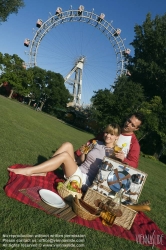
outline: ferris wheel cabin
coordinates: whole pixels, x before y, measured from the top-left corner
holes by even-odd
[[[120,35],[121,31],[121,29],[117,28],[119,29],[116,29],[115,33],[112,35],[116,36]]]
[[[83,14],[82,13],[84,10],[84,6],[82,5],[80,5],[78,9],[78,14],[79,16]]]
[[[22,62],[22,66],[25,70],[26,69],[26,65],[25,62]]]
[[[41,19],[38,19],[36,25],[36,27],[40,28],[42,26],[43,22]]]
[[[131,51],[131,50],[127,48],[127,50],[126,48],[123,52],[124,55],[129,55]]]
[[[105,14],[103,13],[102,12],[98,18],[97,17],[97,22],[101,22],[105,17]]]
[[[129,70],[126,70],[126,76],[131,76],[131,74]]]
[[[28,47],[30,43],[30,39],[25,39],[24,42],[24,46]]]
[[[62,8],[60,7],[59,6],[56,10],[56,13],[54,13],[58,16],[60,16],[62,12]]]

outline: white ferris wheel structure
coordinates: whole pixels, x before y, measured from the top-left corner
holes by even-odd
[[[121,76],[126,73],[127,57],[130,53],[130,49],[126,49],[124,43],[124,39],[120,38],[121,30],[112,26],[112,22],[107,22],[105,19],[105,13],[100,13],[99,15],[94,13],[94,8],[92,11],[88,11],[84,10],[84,6],[80,5],[78,9],[74,10],[70,5],[70,9],[66,11],[62,11],[62,8],[58,7],[56,10],[55,15],[50,14],[50,17],[44,22],[40,19],[38,19],[36,25],[37,29],[32,40],[28,39],[24,39],[24,45],[29,48],[28,57],[29,55],[29,61],[24,65],[31,67],[38,66],[38,52],[41,45],[44,37],[52,30],[63,24],[70,23],[83,23],[91,26],[105,36],[112,46],[116,60],[116,67],[115,78]],[[69,84],[72,88],[73,101],[73,105],[81,105],[83,78],[83,72],[84,64],[86,60],[86,56],[81,54],[77,56],[77,60],[75,60],[74,66],[70,64],[70,70],[64,76],[64,83]]]

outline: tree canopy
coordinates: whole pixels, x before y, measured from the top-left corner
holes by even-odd
[[[7,83],[10,84],[11,88],[21,95],[25,95],[28,94],[28,84],[30,84],[31,80],[32,80],[30,75],[23,66],[23,60],[16,55],[17,54],[11,55],[10,55],[6,53],[3,55],[1,52],[0,55],[0,66],[1,74],[0,79],[1,83],[5,82],[9,82]]]
[[[134,27],[135,37],[131,44],[134,48],[134,56],[128,56],[128,64],[127,68],[130,72],[131,76],[124,75],[118,78],[113,87],[114,91],[110,93],[110,90],[100,90],[96,92],[92,99],[93,106],[92,113],[94,109],[97,118],[99,122],[104,124],[114,122],[121,123],[129,114],[138,111],[142,112],[145,116],[145,123],[141,130],[137,132],[138,139],[140,140],[142,150],[146,153],[154,155],[159,157],[166,147],[166,100],[166,34],[166,14],[162,16],[156,16],[152,21],[150,12],[148,13],[145,20],[142,25],[137,25]]]
[[[55,110],[55,108],[60,107],[66,107],[66,103],[67,103],[72,100],[72,97],[69,92],[66,88],[64,84],[64,80],[63,76],[58,73],[53,72],[51,71],[47,71],[38,67],[32,67],[34,68],[30,68],[27,70],[32,76],[32,81],[29,86],[29,96],[30,96],[38,102],[42,102],[42,107],[44,104],[44,111],[51,112]]]
[[[57,73],[51,71],[47,71],[38,67],[28,68],[23,67],[23,60],[16,55],[4,54],[0,53],[0,68],[1,72],[0,79],[1,84],[6,83],[10,84],[10,89],[15,92],[22,96],[27,97],[29,101],[29,105],[33,99],[36,103],[41,103],[41,109],[44,104],[44,110],[48,112],[54,111],[56,107],[64,108],[68,102],[72,101],[73,98],[65,86],[63,76]]]
[[[142,25],[136,25],[134,29],[135,31],[135,39],[131,44],[135,50],[135,55],[130,58],[129,69],[131,75],[131,79],[135,82],[139,82],[144,88],[145,94],[147,98],[151,99],[155,95],[159,95],[166,104],[166,101],[166,52],[166,14],[162,16],[156,16],[154,20],[151,20],[151,14],[149,13],[146,18]]]
[[[24,1],[22,0],[0,0],[0,23],[3,22],[7,21],[8,16],[13,13],[17,14],[19,9],[23,7],[24,7]]]
[[[114,122],[121,124],[126,117],[131,113],[136,111],[140,109],[143,100],[144,101],[145,100],[144,93],[143,89],[141,85],[133,82],[125,76],[122,76],[116,81],[113,92],[107,89],[97,91],[91,100],[96,111],[97,118],[99,122],[100,123],[104,126],[105,126],[113,121]]]

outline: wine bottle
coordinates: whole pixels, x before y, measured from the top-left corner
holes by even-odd
[[[121,188],[119,192],[118,191],[113,199],[114,204],[115,202],[115,206],[113,208],[113,213],[118,217],[120,217],[122,214],[121,207],[121,203],[122,197],[124,190],[124,188]]]

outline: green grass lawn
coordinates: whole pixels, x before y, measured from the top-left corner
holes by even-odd
[[[54,216],[48,215],[42,211],[28,206],[6,196],[3,189],[8,179],[8,174],[6,170],[8,166],[18,163],[34,165],[49,158],[58,147],[65,141],[69,141],[73,143],[75,150],[89,139],[93,137],[93,135],[75,128],[64,123],[51,116],[41,112],[37,112],[29,107],[18,102],[0,96],[0,124],[1,134],[0,145],[1,173],[0,177],[1,187],[0,197],[1,203],[0,212],[1,226],[0,230],[2,234],[10,235],[29,234],[34,235],[41,234],[46,235],[80,234],[85,235],[84,247],[78,249],[106,250],[123,249],[147,249],[147,247],[142,246],[134,242],[129,241],[116,237],[75,224],[59,219]],[[145,158],[140,159],[139,169],[147,173],[148,175],[146,182],[141,195],[139,201],[147,199],[151,200],[151,211],[146,214],[166,233],[166,225],[165,221],[166,215],[166,187],[165,182],[166,178],[166,166],[162,163]],[[38,247],[37,249],[54,249],[48,247],[42,248]],[[56,249],[73,249],[64,247]],[[10,249],[12,247],[2,248],[1,249]],[[18,249],[18,247],[13,247],[12,249]]]

